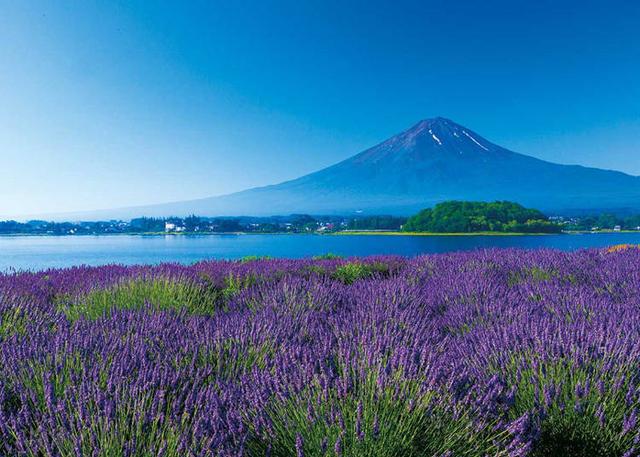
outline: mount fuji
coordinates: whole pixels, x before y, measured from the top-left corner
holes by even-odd
[[[250,189],[227,195],[196,200],[108,211],[110,217],[160,216],[197,214],[202,216],[235,215],[269,215],[298,213],[347,215],[357,213],[407,215],[445,200],[464,200],[483,201],[508,200],[549,212],[576,212],[594,210],[625,210],[640,209],[640,178],[620,172],[573,165],[556,164],[508,150],[489,141],[470,129],[441,117],[421,121],[404,131],[373,147],[325,169],[283,183]]]

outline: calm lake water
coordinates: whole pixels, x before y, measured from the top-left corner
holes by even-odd
[[[602,234],[527,236],[382,236],[353,235],[347,236],[313,235],[214,235],[192,236],[69,236],[63,237],[41,236],[18,236],[0,237],[0,272],[10,269],[27,270],[38,270],[84,264],[89,265],[100,265],[112,263],[131,264],[152,264],[162,262],[173,262],[190,263],[204,259],[236,259],[250,255],[297,258],[324,254],[329,252],[346,256],[362,256],[380,254],[392,254],[408,256],[423,254],[496,247],[535,248],[551,248],[565,250],[605,246],[623,243],[640,243],[640,233],[608,233]]]

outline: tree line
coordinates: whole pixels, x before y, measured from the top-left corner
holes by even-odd
[[[455,201],[450,201],[437,204],[434,208],[428,208],[409,218],[401,230],[409,232],[458,233],[489,232],[555,233],[559,233],[562,229],[561,225],[551,221],[541,212],[536,209],[527,208],[517,203],[507,201],[485,202]]]
[[[287,216],[255,217],[201,217],[197,216],[157,218],[141,217],[126,221],[116,220],[88,222],[53,222],[38,220],[19,222],[11,220],[0,221],[0,234],[41,234],[64,235],[132,233],[159,233],[169,231],[180,231],[186,233],[223,233],[228,232],[283,233],[334,232],[344,230],[376,230],[416,232],[453,233],[494,232],[555,233],[562,231],[581,231],[622,229],[627,230],[640,230],[640,214],[623,216],[607,213],[591,216],[569,217],[556,216],[550,219],[540,211],[507,201],[487,202],[449,201],[423,210],[409,218],[387,215],[327,216],[314,216],[303,214],[295,214]],[[168,231],[167,222],[173,228]]]
[[[611,230],[618,227],[622,230],[640,230],[640,214],[635,214],[623,216],[607,213],[596,215],[587,215],[579,217],[568,218],[558,217],[558,221],[562,224],[564,229],[570,231]]]

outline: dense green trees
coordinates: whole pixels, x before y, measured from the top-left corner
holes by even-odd
[[[403,227],[403,231],[434,232],[451,232],[464,233],[488,231],[505,232],[550,233],[556,233],[561,231],[561,227],[557,224],[549,221],[546,216],[536,209],[526,208],[519,204],[505,201],[487,202],[450,201],[438,204],[433,208],[425,209],[408,219]]]
[[[139,218],[135,218],[131,220],[130,225],[132,231],[136,231],[142,233],[164,232],[165,228],[165,219],[146,217],[141,217]]]

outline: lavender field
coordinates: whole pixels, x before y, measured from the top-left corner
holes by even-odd
[[[0,275],[0,456],[639,456],[640,426],[637,409],[640,396],[640,249],[622,247],[565,252],[549,250],[491,250],[417,257],[322,258],[302,260],[249,259],[180,265],[87,267]]]

